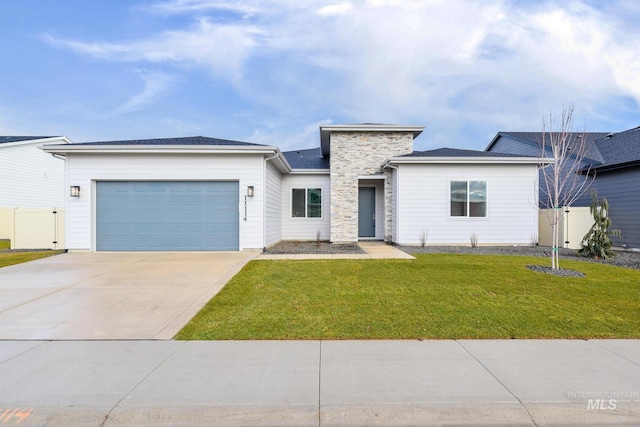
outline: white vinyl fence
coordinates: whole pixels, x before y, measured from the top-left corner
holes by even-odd
[[[11,249],[65,249],[65,244],[64,211],[57,208],[42,209],[24,208],[0,208],[0,239],[10,239],[11,243]]]
[[[559,225],[559,246],[564,248],[577,249],[581,248],[581,241],[593,224],[593,218],[590,213],[589,207],[570,207],[562,209],[562,216]],[[538,244],[541,246],[552,246],[552,236],[550,223],[548,218],[552,215],[552,209],[544,209],[539,211],[539,229]]]

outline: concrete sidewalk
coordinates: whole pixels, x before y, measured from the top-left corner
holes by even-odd
[[[0,341],[0,423],[29,426],[123,425],[308,426],[412,425],[525,426],[640,425],[640,340],[444,340],[440,341],[212,341],[206,342],[142,341]]]

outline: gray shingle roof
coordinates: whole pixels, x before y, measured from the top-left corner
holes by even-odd
[[[52,136],[0,136],[0,144],[5,143],[19,142],[23,141],[34,140],[49,138],[52,138]]]
[[[606,136],[595,141],[595,145],[602,157],[602,164],[593,165],[595,169],[604,169],[622,165],[636,163],[640,161],[640,126],[632,129],[618,133],[613,133]]]
[[[263,146],[263,144],[259,144],[206,137],[200,136],[196,136],[194,137],[180,137],[170,138],[148,139],[109,141],[87,142],[73,145],[154,145],[158,146],[167,145],[203,145],[226,146]]]
[[[285,157],[292,169],[329,169],[329,158],[322,156],[321,148],[319,146],[318,148],[299,150],[284,152],[283,153]]]
[[[525,156],[514,154],[481,151],[475,150],[458,149],[448,148],[441,148],[437,149],[424,151],[415,151],[409,154],[398,157],[482,157],[486,158],[505,157],[514,157],[521,158],[530,156]]]
[[[503,135],[508,135],[525,140],[537,143],[541,140],[542,132],[503,132],[505,131],[499,133]],[[572,132],[571,134],[574,136],[578,136],[583,134],[587,134],[587,141],[593,141],[605,137],[609,132],[597,132],[591,133],[583,132]]]
[[[592,161],[593,164],[601,162],[603,161],[601,154],[595,145],[594,142],[599,139],[604,138],[610,133],[606,132],[595,132],[591,133],[581,132],[573,132],[570,134],[574,137],[578,137],[584,134],[587,136],[587,144],[589,149],[585,157]],[[499,135],[503,136],[507,136],[529,142],[539,146],[542,139],[542,132],[499,132]]]
[[[622,132],[616,133],[597,132],[587,134],[587,140],[589,145],[589,149],[584,164],[589,165],[591,169],[600,170],[610,169],[633,164],[640,163],[640,127],[636,127]],[[537,144],[541,137],[542,132],[499,132],[500,135],[507,136],[535,143]],[[573,133],[577,135],[581,133]]]

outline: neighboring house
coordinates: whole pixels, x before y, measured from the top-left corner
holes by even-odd
[[[64,160],[52,156],[39,150],[38,146],[45,144],[68,144],[72,142],[65,137],[15,136],[0,136],[0,185],[0,208],[46,208],[64,205],[65,198],[64,189]]]
[[[538,157],[449,149],[413,152],[413,141],[424,129],[420,126],[362,124],[358,125],[324,125],[320,127],[320,148],[283,152],[278,147],[201,137],[117,141],[45,146],[43,151],[67,157],[67,185],[79,194],[67,196],[67,249],[97,251],[144,250],[236,250],[263,249],[284,240],[329,240],[337,244],[370,239],[403,244],[420,244],[421,235],[427,235],[427,244],[469,244],[471,235],[476,234],[479,244],[505,244],[528,245],[537,230],[537,178]]]
[[[613,223],[613,228],[620,229],[622,233],[621,237],[612,238],[614,245],[622,247],[640,248],[640,126],[623,132],[615,133],[597,133],[587,134],[589,149],[581,173],[590,173],[593,179],[589,188],[572,206],[577,207],[590,206],[590,189],[595,189],[599,196],[607,198],[610,207],[609,215]],[[540,156],[540,141],[542,132],[499,132],[484,151],[536,156]],[[545,196],[541,194],[541,199]]]
[[[0,239],[10,239],[12,249],[55,248],[62,246],[64,233],[63,226],[64,222],[62,208],[65,203],[65,161],[38,150],[38,146],[45,144],[65,145],[72,142],[65,137],[17,136],[0,136],[0,209]]]

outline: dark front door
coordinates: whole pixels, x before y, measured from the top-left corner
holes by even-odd
[[[375,237],[375,187],[360,187],[359,190],[358,206],[359,204],[358,233],[358,237]]]

